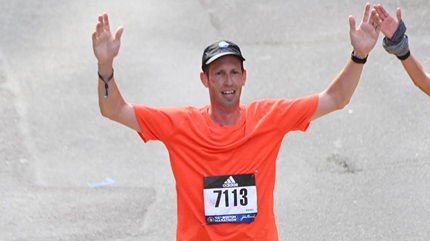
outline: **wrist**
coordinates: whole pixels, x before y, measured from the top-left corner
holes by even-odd
[[[396,56],[399,60],[403,60],[407,59],[410,55],[411,54],[409,49],[406,54],[400,56]]]
[[[393,43],[395,42],[388,40],[385,36],[383,39],[383,46],[386,51],[391,54],[393,54],[398,58],[402,60],[408,57],[410,53],[408,41],[408,36],[405,34],[404,33],[401,40],[397,40],[397,43]]]
[[[113,62],[111,61],[107,62],[98,62],[98,72],[103,76],[105,76],[109,77],[111,75],[113,67]]]
[[[104,82],[105,88],[105,93],[104,98],[106,99],[108,96],[109,88],[108,83],[114,76],[114,70],[112,67],[111,72],[110,76],[106,79],[98,70],[98,76],[100,80]]]
[[[363,59],[367,58],[368,54],[366,53],[360,52],[362,51],[358,51],[354,49],[353,48],[352,55],[358,58]]]
[[[368,61],[367,60],[368,55],[365,55],[361,53],[362,54],[359,54],[354,51],[352,51],[351,56],[352,61],[359,64],[364,64]],[[364,57],[361,56],[366,56]]]

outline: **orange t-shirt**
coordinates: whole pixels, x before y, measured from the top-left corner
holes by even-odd
[[[252,102],[240,106],[242,114],[240,121],[233,126],[221,127],[214,124],[208,116],[208,106],[200,108],[190,107],[168,107],[154,108],[133,104],[136,116],[142,131],[138,133],[145,142],[152,140],[159,140],[163,142],[169,153],[171,167],[176,181],[177,201],[177,232],[176,236],[178,241],[218,241],[237,240],[278,241],[278,235],[274,212],[274,190],[276,169],[276,160],[284,135],[290,131],[299,130],[304,131],[308,128],[311,117],[317,108],[318,100],[318,95],[313,95],[302,98],[296,99],[266,99]],[[204,197],[203,193],[204,187],[203,181],[204,177],[254,173],[258,210],[254,221],[250,223],[230,223],[206,224]]]

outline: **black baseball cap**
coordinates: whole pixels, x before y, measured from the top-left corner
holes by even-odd
[[[245,59],[242,55],[241,51],[238,45],[237,45],[232,42],[225,40],[221,40],[219,41],[214,43],[205,48],[202,58],[202,70],[204,70],[206,66],[214,61],[219,58],[226,55],[233,55],[238,57],[241,61],[245,61]]]

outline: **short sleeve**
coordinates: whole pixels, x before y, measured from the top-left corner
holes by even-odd
[[[183,108],[173,107],[167,107],[153,108],[142,105],[132,104],[135,112],[136,118],[142,131],[138,133],[145,143],[150,140],[158,140],[163,141],[167,139],[173,133],[176,126],[180,125],[181,115]]]

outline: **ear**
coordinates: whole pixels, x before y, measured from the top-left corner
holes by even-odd
[[[246,69],[243,70],[242,79],[242,86],[245,86],[247,75]]]
[[[208,88],[208,78],[204,72],[202,72],[204,71],[200,72],[200,79],[203,85],[207,88]]]

